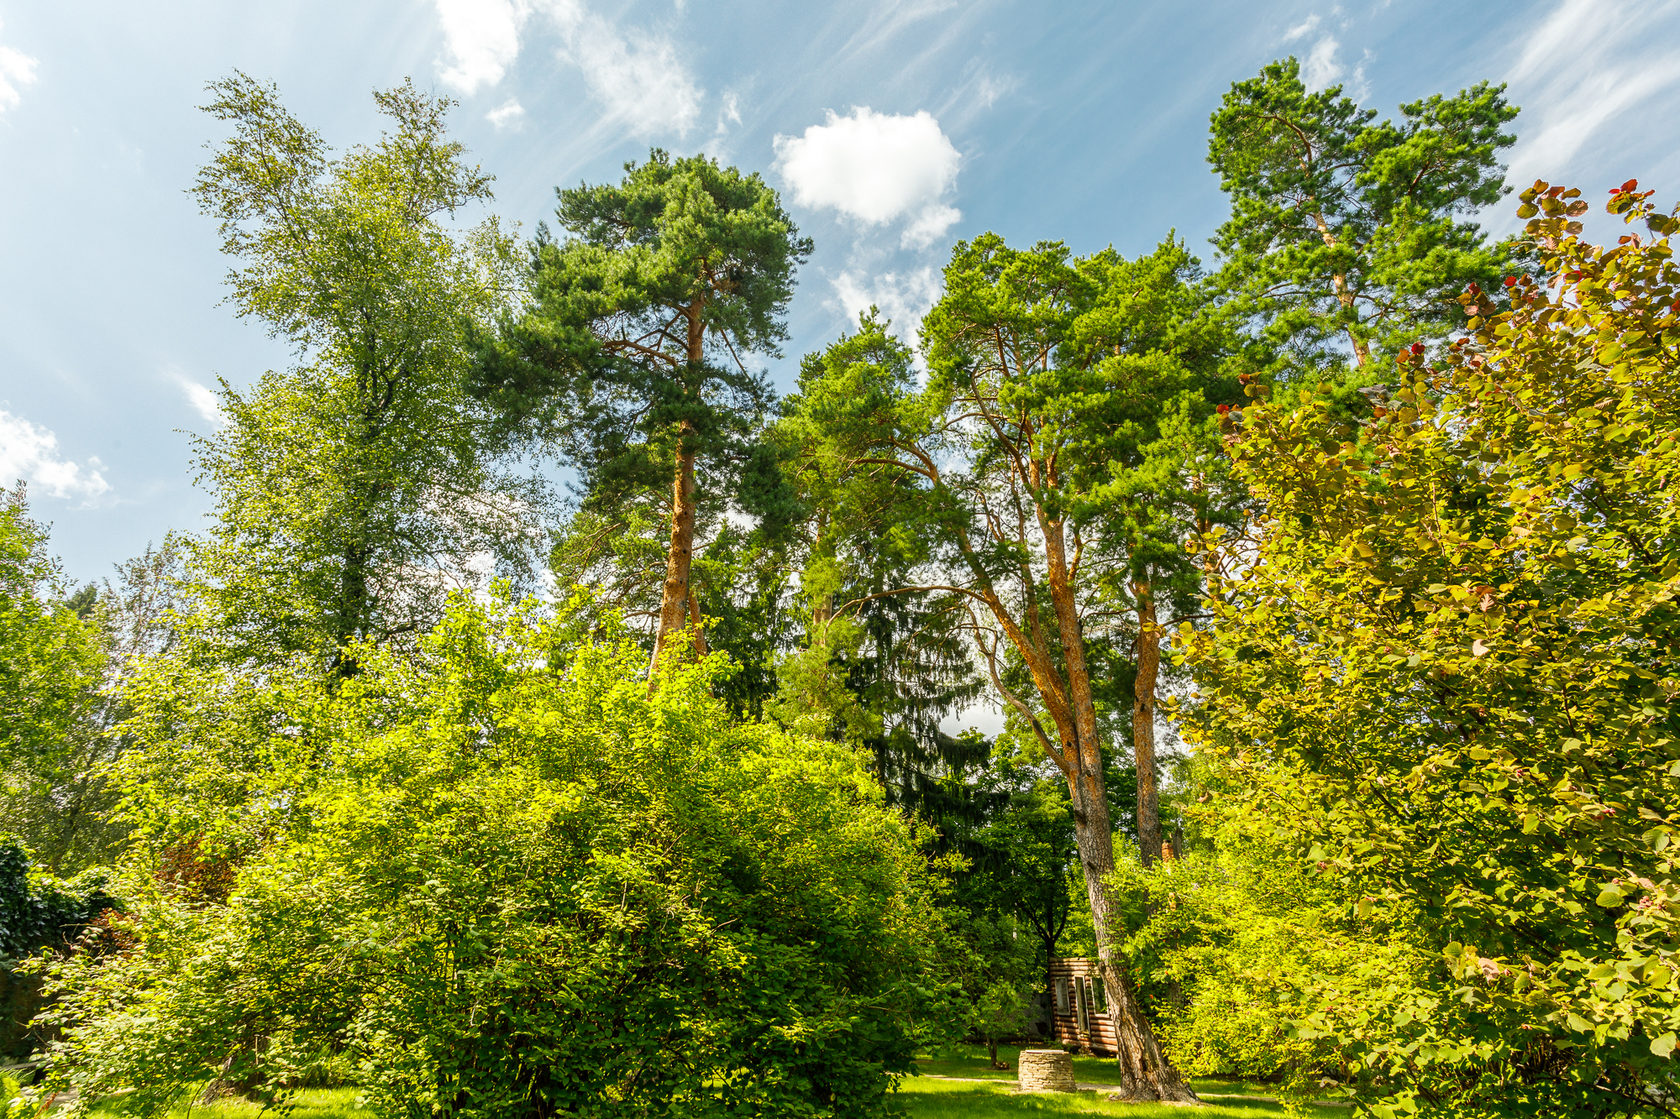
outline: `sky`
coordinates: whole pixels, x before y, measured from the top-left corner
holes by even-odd
[[[800,274],[784,354],[760,359],[780,388],[791,385],[800,355],[825,345],[874,302],[909,336],[936,296],[951,244],[990,229],[1015,244],[1059,239],[1081,254],[1109,246],[1137,255],[1174,231],[1212,264],[1208,239],[1228,210],[1206,161],[1207,119],[1231,85],[1286,54],[1299,57],[1309,85],[1337,86],[1388,116],[1402,103],[1487,80],[1507,83],[1518,116],[1508,182],[1570,182],[1594,197],[1632,177],[1670,201],[1680,196],[1680,155],[1670,126],[1680,108],[1680,0],[1544,0],[1498,5],[1404,0],[1030,3],[1019,0],[853,0],[831,4],[733,0],[292,0],[0,0],[0,482],[22,479],[70,580],[94,581],[171,530],[202,531],[210,499],[193,481],[191,436],[215,430],[217,379],[239,388],[293,355],[225,305],[217,234],[187,190],[221,130],[202,110],[205,83],[238,69],[278,85],[289,108],[339,149],[376,138],[381,123],[369,93],[404,80],[458,99],[451,129],[496,181],[494,211],[529,232],[553,211],[555,187],[615,180],[654,145],[762,171],[817,249]],[[1516,226],[1504,206],[1484,220],[1500,231]]]

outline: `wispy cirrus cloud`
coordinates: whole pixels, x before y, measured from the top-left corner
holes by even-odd
[[[641,28],[633,38],[623,33],[615,23],[589,10],[578,0],[546,0],[545,5],[564,42],[557,57],[579,68],[592,96],[610,116],[641,137],[667,133],[685,136],[699,117],[703,93],[670,36]]]
[[[167,368],[166,375],[178,388],[189,405],[205,422],[218,427],[226,423],[226,417],[221,408],[219,398],[213,389],[196,380],[177,368]]]
[[[1671,36],[1652,35],[1649,30],[1680,12],[1677,0],[1623,6],[1602,4],[1594,0],[1565,0],[1522,38],[1523,47],[1507,73],[1511,101],[1523,107],[1516,124],[1519,138],[1510,155],[1508,182],[1521,185],[1539,177],[1560,182],[1586,174],[1602,177],[1605,185],[1621,181],[1640,164],[1672,155],[1652,152],[1650,122],[1671,115],[1680,78],[1680,47]],[[1591,170],[1575,161],[1582,152],[1593,152]],[[1584,187],[1602,185],[1595,181],[1576,184]]]
[[[579,71],[591,96],[604,110],[608,119],[643,137],[664,134],[686,135],[698,119],[704,94],[669,34],[643,27],[629,33],[579,0],[434,0],[447,57],[440,60],[442,80],[464,96],[497,86],[521,54],[535,23],[555,33],[561,42],[553,57]],[[524,109],[511,99],[486,115],[497,128],[518,127]]]
[[[800,205],[835,210],[866,225],[901,223],[901,243],[906,247],[923,248],[945,234],[962,214],[945,200],[954,189],[961,157],[934,117],[924,110],[911,115],[887,115],[864,107],[856,107],[844,118],[829,110],[825,123],[808,127],[801,136],[775,136],[776,167]]]
[[[0,408],[0,484],[8,486],[21,480],[35,492],[62,499],[79,499],[90,502],[110,492],[112,487],[103,475],[104,466],[97,457],[90,457],[84,464],[71,461],[60,451],[56,434],[51,430]]]
[[[1363,50],[1359,61],[1350,68],[1342,59],[1342,42],[1332,25],[1345,33],[1351,22],[1339,5],[1331,7],[1329,19],[1315,12],[1283,32],[1282,42],[1293,43],[1311,39],[1310,44],[1300,62],[1301,81],[1309,91],[1317,92],[1339,85],[1355,100],[1363,100],[1370,94],[1366,71],[1373,58],[1371,51]]]

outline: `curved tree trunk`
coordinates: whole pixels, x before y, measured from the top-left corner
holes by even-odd
[[[1199,1098],[1164,1055],[1127,974],[1112,947],[1113,916],[1104,881],[1114,869],[1111,823],[1101,791],[1099,774],[1098,796],[1081,805],[1076,798],[1075,836],[1092,911],[1100,971],[1107,994],[1108,1012],[1116,1034],[1121,1085],[1119,1094],[1134,1099],[1199,1104]]]

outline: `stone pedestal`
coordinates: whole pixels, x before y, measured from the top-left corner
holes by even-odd
[[[1077,1090],[1073,1071],[1072,1054],[1060,1049],[1022,1049],[1018,1056],[1019,1090],[1023,1092],[1073,1092]]]

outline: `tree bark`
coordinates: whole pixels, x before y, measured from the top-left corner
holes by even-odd
[[[1164,1056],[1127,975],[1117,963],[1112,942],[1116,932],[1105,882],[1115,869],[1112,828],[1103,779],[1101,743],[1097,728],[1094,697],[1074,592],[1059,523],[1040,518],[1045,531],[1051,599],[1060,630],[1072,718],[1073,741],[1063,740],[1064,757],[1073,765],[1066,771],[1073,801],[1076,844],[1092,910],[1099,965],[1109,997],[1108,1009],[1116,1034],[1122,1094],[1135,1099],[1198,1103],[1198,1098]]]
[[[1334,273],[1331,278],[1334,295],[1344,311],[1351,311],[1354,305],[1354,296],[1348,285],[1347,276],[1343,273]],[[1356,357],[1356,367],[1362,367],[1368,363],[1370,355],[1368,345],[1357,336],[1350,321],[1345,330],[1348,336]],[[1321,213],[1313,213],[1313,217],[1316,228],[1325,246],[1333,248],[1339,243]]]
[[[683,420],[673,486],[673,506],[667,560],[667,573],[663,588],[660,615],[652,664],[657,668],[669,652],[672,637],[681,635],[689,620],[689,587],[696,513],[694,499],[696,485],[694,468],[695,454],[691,446],[692,422]]]
[[[1113,916],[1104,881],[1114,868],[1111,832],[1105,803],[1095,813],[1087,812],[1083,825],[1076,814],[1075,833],[1093,916],[1093,924],[1098,946],[1098,962],[1107,995],[1108,1011],[1117,1039],[1117,1060],[1121,1077],[1120,1094],[1130,1099],[1190,1103],[1200,1103],[1197,1096],[1163,1054],[1138,997],[1110,942]]]
[[[1139,630],[1138,636],[1132,729],[1137,785],[1137,834],[1142,865],[1147,868],[1159,857],[1163,840],[1159,818],[1158,785],[1155,751],[1155,714],[1160,655],[1160,633],[1150,584],[1140,580],[1132,584]]]
[[[695,473],[698,433],[692,418],[684,417],[679,424],[673,491],[671,528],[668,548],[667,567],[652,665],[655,671],[671,649],[671,639],[682,632],[690,619],[690,578],[696,517],[694,498],[696,487]],[[687,308],[686,354],[690,380],[689,392],[696,392],[704,359],[704,325],[699,301]],[[696,606],[694,652],[703,656],[705,649]],[[650,672],[650,691],[657,675]]]

